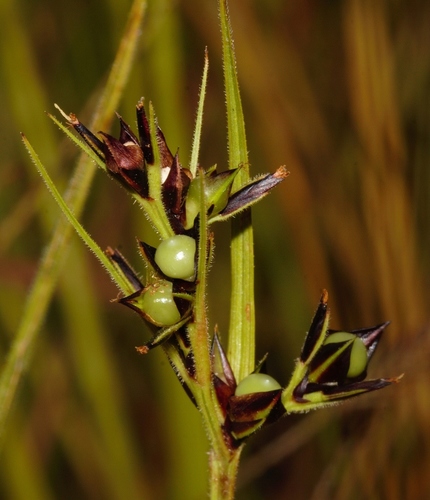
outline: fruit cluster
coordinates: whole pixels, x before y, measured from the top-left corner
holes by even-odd
[[[146,267],[145,280],[141,280],[118,250],[108,249],[107,254],[135,292],[117,300],[137,312],[153,332],[151,340],[137,350],[143,353],[165,342],[179,354],[181,367],[170,359],[180,380],[193,402],[197,404],[192,388],[196,366],[191,334],[198,312],[196,306],[196,291],[201,281],[205,279],[212,253],[213,238],[208,229],[211,223],[224,220],[251,206],[267,194],[289,174],[283,166],[274,173],[261,176],[234,190],[234,181],[239,169],[217,173],[215,166],[207,170],[186,168],[181,165],[178,155],[172,155],[154,116],[148,121],[142,101],[137,106],[138,138],[120,116],[120,135],[119,140],[104,132],[100,140],[73,115],[67,117],[69,122],[87,143],[108,174],[115,178],[141,205],[161,239],[157,249],[139,240],[139,248]],[[384,387],[398,379],[365,380],[368,363],[384,330],[388,323],[350,332],[329,330],[328,294],[324,291],[289,384],[284,388],[273,378],[265,373],[264,359],[253,372],[237,382],[217,334],[213,336],[210,356],[212,384],[220,413],[223,417],[223,434],[233,447],[264,425],[278,419],[285,413],[300,412],[334,403],[339,400]]]

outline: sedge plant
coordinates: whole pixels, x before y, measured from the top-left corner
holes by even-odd
[[[117,181],[140,207],[160,240],[155,248],[145,241],[145,235],[138,235],[138,249],[142,258],[142,269],[135,271],[117,248],[101,249],[81,224],[72,209],[59,192],[27,138],[23,139],[33,161],[63,213],[76,231],[104,267],[121,292],[116,301],[139,315],[146,327],[147,341],[136,348],[139,355],[148,356],[153,348],[162,348],[186,394],[200,413],[209,442],[210,499],[233,499],[240,456],[247,439],[261,428],[287,414],[298,413],[335,404],[342,400],[388,386],[399,378],[367,380],[367,366],[388,323],[346,332],[329,328],[328,294],[324,289],[288,385],[284,388],[266,372],[265,358],[255,361],[255,317],[253,271],[254,267],[251,207],[287,178],[289,171],[283,166],[272,172],[250,178],[245,127],[240,96],[231,28],[225,0],[219,0],[222,41],[228,136],[228,168],[220,171],[215,166],[204,168],[199,162],[205,93],[208,77],[209,60],[206,52],[190,164],[184,166],[169,144],[159,125],[151,101],[147,105],[142,98],[136,106],[137,130],[133,130],[118,114],[119,137],[91,130],[73,113],[67,114],[57,107],[66,124],[49,114],[56,125],[108,175]],[[221,335],[209,329],[207,297],[209,270],[215,255],[213,224],[231,222],[231,272],[232,280],[229,333]]]

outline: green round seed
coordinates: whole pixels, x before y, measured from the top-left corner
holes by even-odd
[[[345,342],[354,339],[353,342],[351,352],[349,369],[347,373],[347,378],[354,378],[362,374],[366,369],[368,360],[366,347],[361,339],[352,333],[344,332],[337,332],[328,336],[324,343],[326,344],[330,343]]]
[[[272,377],[266,374],[258,373],[253,373],[244,378],[237,386],[235,392],[235,396],[241,396],[243,395],[261,392],[267,392],[279,389],[281,389],[280,384]]]
[[[161,242],[156,251],[155,256],[155,261],[163,273],[170,278],[181,279],[189,281],[193,281],[195,274],[195,265],[196,241],[191,237],[184,235],[176,235]]]
[[[166,281],[166,284],[157,284],[147,289],[144,293],[141,304],[142,310],[156,324],[163,326],[169,326],[178,322],[181,317],[173,297],[172,290],[172,283]]]

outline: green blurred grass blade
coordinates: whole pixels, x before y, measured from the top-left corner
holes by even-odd
[[[35,55],[36,50],[23,20],[22,9],[12,0],[3,0],[0,4],[0,19],[4,20],[0,36],[0,74],[2,91],[6,100],[6,109],[10,109],[10,116],[7,112],[7,127],[12,130],[16,128],[21,129],[30,123],[36,132],[35,138],[36,146],[46,152],[48,161],[53,161],[55,155],[49,155],[50,152],[55,151],[55,132],[46,122],[44,112],[48,99],[44,85],[40,74]]]
[[[2,459],[2,475],[4,479],[2,483],[8,495],[7,498],[18,500],[54,500],[47,478],[43,470],[43,465],[37,455],[28,452],[28,439],[25,433],[20,433],[17,431],[22,429],[22,414],[10,424],[10,435],[7,436],[4,455]]]
[[[186,32],[182,31],[179,3],[171,0],[156,0],[149,3],[148,28],[151,22],[154,35],[146,60],[147,64],[142,73],[142,77],[147,84],[145,86],[156,111],[160,126],[169,139],[169,144],[174,145],[173,152],[178,147],[183,164],[188,164],[184,155],[190,151],[190,142],[187,137],[189,129],[188,115],[183,90],[186,85],[185,74],[187,54],[183,41]]]
[[[6,420],[18,387],[19,382],[31,355],[38,330],[47,310],[61,267],[68,242],[73,231],[68,222],[62,218],[57,225],[52,238],[45,252],[32,288],[23,312],[21,323],[18,329],[15,340],[11,348],[0,378],[0,444],[6,429]],[[133,61],[141,24],[146,6],[146,1],[136,0],[131,9],[127,26],[107,83],[91,125],[95,130],[108,128],[114,111],[117,106],[129,74]],[[95,166],[87,157],[81,157],[70,183],[65,200],[78,218],[82,211],[95,171]]]
[[[250,209],[235,217],[232,224],[231,261],[232,284],[228,355],[232,368],[238,382],[255,368],[255,315],[254,292],[254,261],[253,234]],[[243,167],[236,178],[232,189],[236,190],[249,179],[249,170],[245,127],[236,69],[236,64],[230,23],[228,17],[226,0],[220,0],[219,5],[221,22],[223,58],[227,113],[229,159],[229,169]]]
[[[72,250],[68,259],[68,266],[74,271],[61,275],[60,286],[62,293],[65,321],[68,326],[68,337],[71,343],[70,350],[75,365],[75,369],[81,392],[85,397],[90,416],[93,420],[102,452],[100,467],[103,472],[104,487],[109,493],[109,498],[118,500],[127,499],[152,498],[150,494],[144,490],[146,485],[151,483],[144,476],[144,470],[139,465],[136,448],[129,431],[131,422],[128,421],[124,398],[124,390],[118,376],[120,372],[116,366],[114,354],[109,347],[109,342],[105,339],[107,330],[98,307],[96,298],[98,290],[89,278],[90,270],[86,268],[85,249],[75,240],[71,240]],[[129,354],[137,356],[131,349]]]

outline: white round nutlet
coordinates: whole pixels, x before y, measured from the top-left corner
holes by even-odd
[[[349,368],[347,374],[347,378],[354,378],[361,375],[366,370],[368,361],[367,350],[362,340],[354,334],[347,332],[336,332],[329,335],[324,342],[325,344],[343,342],[353,340],[352,348],[351,351]]]
[[[181,318],[180,314],[173,297],[172,290],[172,283],[167,282],[164,284],[157,284],[148,288],[143,295],[141,306],[143,312],[155,323],[162,326],[170,326],[178,322]]]
[[[237,386],[235,392],[235,396],[239,396],[261,392],[267,392],[275,390],[281,389],[280,384],[272,377],[266,374],[260,373],[253,373],[244,378]]]
[[[176,235],[162,241],[155,252],[155,262],[166,276],[170,278],[192,281],[195,276],[195,268],[196,240],[186,235]]]

